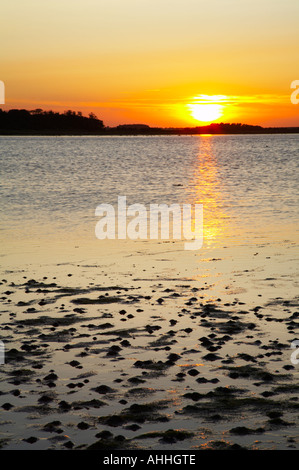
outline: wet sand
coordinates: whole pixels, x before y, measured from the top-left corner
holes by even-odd
[[[2,449],[199,449],[299,449],[298,426],[298,365],[291,363],[291,343],[298,338],[298,303],[293,243],[285,242],[279,246],[267,245],[201,250],[197,252],[184,252],[180,243],[163,242],[154,244],[135,244],[135,249],[111,254],[108,249],[98,257],[72,249],[72,257],[61,253],[56,257],[48,252],[43,260],[38,250],[26,260],[11,256],[4,260],[1,281],[1,337],[5,346],[5,364],[0,366],[1,387],[0,398],[0,441]]]

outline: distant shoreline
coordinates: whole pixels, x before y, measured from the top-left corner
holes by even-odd
[[[227,132],[223,131],[200,131],[196,129],[162,129],[150,128],[150,130],[136,131],[122,131],[112,128],[105,130],[94,132],[75,131],[43,130],[38,131],[36,130],[0,130],[0,137],[3,136],[150,136],[173,135],[252,135],[275,134],[295,134],[299,133],[299,127],[295,127],[293,128],[263,128],[259,130],[247,131],[243,130],[237,131],[231,131]]]
[[[146,124],[139,123],[133,124],[123,124],[113,127],[105,126],[103,122],[95,114],[90,113],[88,117],[83,116],[82,112],[69,110],[63,113],[47,111],[38,108],[34,110],[18,109],[12,109],[8,111],[4,111],[0,108],[0,135],[41,135],[45,136],[50,135],[92,135],[90,136],[121,135],[195,135],[210,134],[214,135],[225,134],[266,134],[289,133],[299,133],[299,127],[270,127],[264,128],[258,125],[251,125],[240,123],[212,123],[208,125],[179,127],[152,127]]]

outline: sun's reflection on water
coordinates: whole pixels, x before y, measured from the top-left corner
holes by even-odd
[[[198,154],[194,168],[193,178],[188,189],[191,204],[203,204],[203,227],[204,245],[207,246],[217,243],[217,244],[223,240],[228,229],[228,216],[224,208],[225,204],[219,165],[213,151],[213,137],[206,135],[200,137]]]

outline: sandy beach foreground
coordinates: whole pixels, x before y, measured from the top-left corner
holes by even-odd
[[[1,278],[1,334],[5,347],[5,364],[1,365],[0,424],[2,449],[194,449],[298,449],[298,369],[296,350],[290,347],[298,337],[298,300],[295,296],[294,247],[291,243],[277,248],[266,246],[202,251],[198,254],[183,252],[176,244],[160,243],[130,252],[102,257],[100,262],[75,259],[64,262],[41,263],[6,266]]]

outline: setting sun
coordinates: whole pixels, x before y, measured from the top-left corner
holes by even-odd
[[[222,116],[223,112],[222,113],[223,106],[216,104],[193,104],[189,105],[188,105],[190,109],[192,117],[197,120],[199,121],[206,122],[210,122],[214,121],[218,119]]]
[[[192,117],[196,120],[201,122],[210,123],[215,121],[222,117],[224,112],[224,101],[227,101],[227,97],[223,95],[215,95],[211,96],[207,95],[200,95],[192,99],[193,102],[187,104],[188,110]]]

